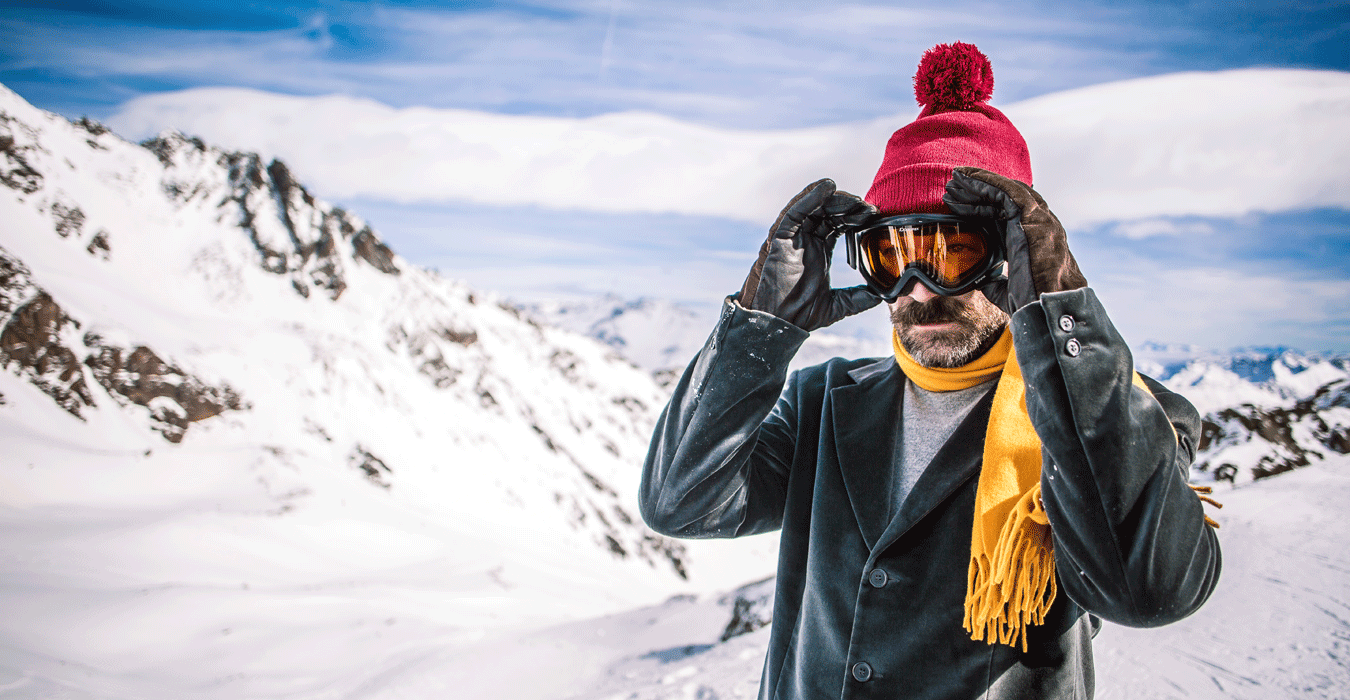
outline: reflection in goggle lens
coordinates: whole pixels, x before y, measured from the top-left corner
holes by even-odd
[[[866,270],[883,288],[893,285],[908,267],[918,267],[937,283],[950,287],[956,287],[965,282],[970,274],[979,271],[989,252],[984,236],[981,232],[965,230],[956,224],[947,222],[932,222],[913,225],[879,227],[866,232],[859,238],[859,247]]]

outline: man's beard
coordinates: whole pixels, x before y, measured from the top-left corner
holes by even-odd
[[[916,362],[927,367],[954,368],[963,366],[976,359],[995,344],[1010,317],[979,292],[959,297],[937,296],[925,302],[913,301],[891,309],[891,319],[903,347]],[[946,322],[955,323],[952,327],[939,331],[930,330],[918,331],[915,326]]]

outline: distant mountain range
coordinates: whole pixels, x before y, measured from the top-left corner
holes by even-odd
[[[629,300],[610,294],[586,300],[536,302],[519,306],[522,312],[542,322],[589,336],[611,347],[614,351],[648,372],[663,386],[670,385],[702,345],[712,328],[707,317],[691,309],[668,301],[644,298]]]
[[[1141,372],[1153,376],[1194,403],[1205,418],[1204,432],[1195,469],[1200,478],[1242,483],[1317,463],[1332,454],[1350,454],[1350,355],[1306,353],[1285,348],[1252,348],[1216,353],[1196,348],[1148,343],[1139,348],[1135,360]]]
[[[1206,422],[1195,470],[1197,480],[1241,483],[1311,464],[1330,454],[1350,453],[1350,354],[1308,353],[1281,347],[1215,351],[1198,347],[1145,342],[1134,350],[1137,370],[1157,379],[1195,404]],[[541,321],[591,336],[651,373],[665,386],[675,379],[702,345],[716,320],[669,301],[646,299],[627,300],[610,294],[589,300],[522,305],[522,311]],[[885,356],[891,352],[889,345],[876,339],[843,335],[821,330],[813,333],[791,364],[794,369],[822,362],[832,357]]]
[[[662,386],[670,386],[704,344],[716,321],[715,316],[669,301],[649,298],[627,299],[611,294],[588,299],[520,304],[521,311],[540,321],[586,335],[604,343],[638,366],[652,373]],[[886,342],[819,330],[811,335],[789,365],[793,369],[814,365],[835,357],[859,357],[880,356],[890,352]]]

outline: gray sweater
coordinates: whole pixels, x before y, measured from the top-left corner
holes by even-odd
[[[928,465],[974,407],[995,385],[996,376],[988,381],[966,389],[944,392],[927,391],[912,381],[906,378],[902,406],[901,439],[898,472],[894,480],[890,513],[897,513]]]

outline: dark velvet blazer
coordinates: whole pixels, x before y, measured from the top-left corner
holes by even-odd
[[[1218,582],[1220,547],[1185,479],[1200,431],[1199,415],[1187,401],[1148,379],[1152,395],[1131,385],[1132,357],[1090,288],[1044,295],[1012,316],[1013,339],[1027,388],[1027,411],[1043,444],[1042,498],[1053,530],[1059,593],[1045,624],[1030,628],[1027,650],[970,639],[962,625],[974,502],[992,390],[946,442],[898,511],[888,506],[899,440],[904,377],[894,359],[834,360],[787,376],[786,367],[807,333],[766,313],[745,310],[729,298],[713,334],[685,372],[655,430],[643,475],[640,510],[653,530],[675,537],[731,537],[782,529],[772,628],[760,698],[1091,698],[1094,690],[1091,640],[1102,618],[1131,626],[1157,626],[1177,620],[1200,608]]]

